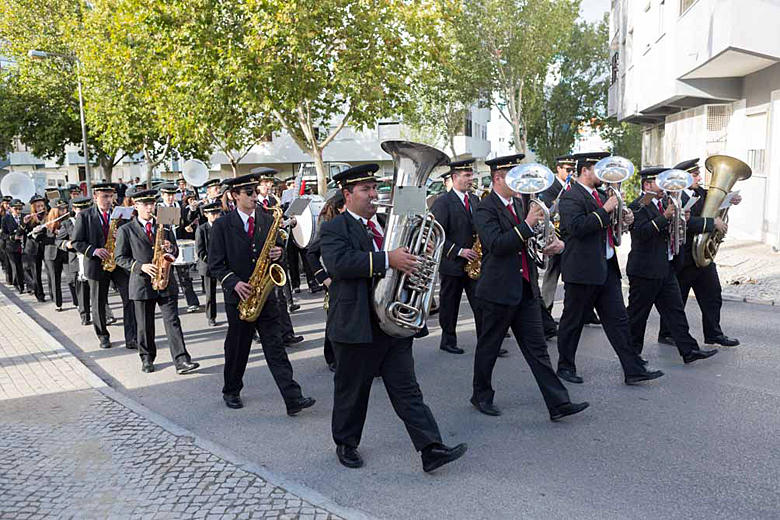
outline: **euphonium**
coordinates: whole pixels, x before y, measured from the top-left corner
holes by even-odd
[[[115,270],[117,266],[114,255],[115,250],[117,229],[119,219],[115,218],[110,220],[108,233],[104,247],[108,252],[109,256],[102,260],[102,269],[105,271],[111,272]]]
[[[683,190],[691,186],[693,182],[692,176],[684,170],[670,169],[659,174],[656,179],[656,185],[666,192],[665,196],[668,202],[673,204],[674,212],[670,221],[669,226],[670,240],[669,244],[672,255],[677,255],[686,241],[687,223],[683,211],[681,197]]]
[[[540,163],[528,163],[513,167],[506,175],[505,182],[511,190],[518,193],[530,195],[529,205],[538,205],[542,210],[544,217],[533,227],[534,235],[528,242],[527,251],[539,268],[546,268],[547,260],[542,250],[553,242],[555,235],[555,228],[550,216],[550,211],[544,203],[537,198],[537,194],[549,188],[554,181],[554,175],[550,169]]]
[[[238,306],[240,319],[249,322],[253,322],[257,320],[270,293],[274,286],[284,286],[287,281],[285,270],[279,265],[270,261],[270,251],[276,244],[276,238],[283,220],[283,210],[278,206],[274,206],[268,209],[273,213],[274,219],[267,236],[261,252],[256,262],[255,267],[247,283],[252,287],[252,292],[248,298],[240,302]]]
[[[702,211],[701,216],[712,218],[719,217],[727,223],[729,208],[720,210],[720,206],[737,181],[749,179],[752,174],[751,168],[745,163],[735,158],[723,155],[717,155],[706,158],[705,167],[712,175]],[[698,267],[705,267],[713,261],[719,247],[725,236],[724,232],[715,230],[711,233],[704,233],[695,236],[692,251],[693,259]]]
[[[159,291],[165,290],[169,284],[170,278],[171,265],[177,259],[172,254],[164,250],[163,246],[164,234],[164,228],[162,224],[158,224],[156,233],[152,263],[156,266],[156,273],[151,282],[153,289]],[[117,221],[119,219],[115,219],[112,223]]]
[[[419,258],[418,268],[410,276],[395,270],[388,271],[385,277],[379,280],[374,289],[373,304],[381,329],[392,337],[411,337],[424,328],[430,310],[439,264],[442,254],[445,234],[443,229],[430,212],[423,209],[417,214],[402,213],[391,206],[386,223],[383,250],[390,251],[400,247],[407,247],[409,252]],[[426,145],[404,141],[387,141],[382,143],[382,149],[392,156],[394,165],[393,191],[390,202],[392,206],[400,187],[423,187],[434,168],[448,163],[448,157],[442,152]]]
[[[610,216],[610,223],[612,230],[614,245],[620,247],[622,240],[622,235],[626,231],[625,224],[625,215],[628,210],[625,206],[621,191],[621,184],[628,179],[634,174],[635,168],[632,162],[624,157],[616,156],[609,156],[598,161],[594,167],[594,175],[605,184],[607,197],[615,196],[618,202],[617,206]]]

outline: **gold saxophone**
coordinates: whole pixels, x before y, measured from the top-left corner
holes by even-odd
[[[170,272],[172,264],[177,257],[163,250],[164,228],[161,223],[157,228],[154,247],[154,253],[152,262],[157,268],[156,274],[152,280],[152,287],[154,290],[161,291],[166,289],[170,281]]]
[[[471,248],[477,255],[475,259],[466,263],[464,270],[471,279],[475,280],[479,279],[481,272],[482,246],[478,235],[475,235],[475,239]],[[490,191],[488,190],[484,190],[479,199],[483,200],[489,195]]]
[[[117,229],[119,218],[110,220],[108,233],[104,247],[108,251],[109,255],[108,257],[102,260],[102,268],[104,271],[111,272],[115,270],[117,266],[114,255],[115,249]]]
[[[274,286],[283,286],[287,283],[286,273],[280,265],[270,261],[270,250],[275,246],[276,240],[283,218],[283,211],[279,206],[269,208],[273,213],[274,220],[250,278],[247,283],[252,287],[252,292],[248,298],[240,302],[238,306],[240,319],[249,322],[253,322],[257,320],[270,293]]]

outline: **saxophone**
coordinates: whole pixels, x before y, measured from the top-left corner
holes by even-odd
[[[240,319],[249,322],[253,322],[257,320],[270,293],[274,286],[284,286],[287,281],[286,273],[279,264],[271,263],[269,256],[271,248],[275,246],[276,240],[283,218],[283,210],[278,206],[274,206],[268,209],[273,212],[274,221],[270,228],[262,249],[250,278],[247,283],[252,287],[252,293],[247,299],[240,302],[238,306]]]
[[[170,281],[170,271],[172,263],[177,258],[163,249],[164,228],[161,223],[157,228],[154,247],[154,252],[152,262],[157,268],[156,274],[152,280],[152,287],[154,290],[161,291],[166,289]]]
[[[482,249],[481,242],[478,235],[475,240],[471,249],[478,255],[474,260],[468,261],[464,267],[464,270],[471,279],[475,280],[479,279],[481,273],[481,269]]]
[[[114,255],[115,249],[117,229],[119,218],[115,218],[110,220],[108,233],[104,247],[108,251],[109,255],[108,257],[102,260],[102,267],[104,271],[111,272],[115,270],[117,266]]]

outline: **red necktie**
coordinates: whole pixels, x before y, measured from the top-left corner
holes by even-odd
[[[151,243],[152,241],[153,243],[152,225],[151,221],[148,221],[145,227],[147,236]]]
[[[378,250],[381,250],[383,245],[383,236],[379,232],[378,228],[376,226],[372,221],[368,220],[367,225],[371,232],[375,244]]]
[[[464,202],[466,211],[470,214],[470,207],[468,194],[466,194],[464,198]]]
[[[252,238],[253,240],[254,232],[254,226],[255,220],[253,216],[250,216],[247,221],[248,224],[247,233],[251,241]]]
[[[660,213],[663,214],[665,210],[664,209],[661,201],[659,200],[658,199],[657,204],[658,208]]]
[[[608,227],[608,233],[607,235],[610,248],[614,248],[614,241],[611,227]],[[593,192],[592,193],[596,201],[599,208],[601,208],[603,205],[598,194],[597,190],[593,190]]]
[[[103,230],[104,238],[107,238],[109,229],[108,216],[107,212],[103,212],[102,215],[102,226]]]
[[[269,200],[265,199],[263,201],[263,207],[266,208],[268,207],[268,201]]]
[[[528,264],[525,245],[522,247],[521,254],[521,262],[523,274],[523,278],[530,283],[530,277],[528,268]],[[511,202],[506,206],[512,215],[516,224],[520,225],[520,221],[514,210],[512,202]]]

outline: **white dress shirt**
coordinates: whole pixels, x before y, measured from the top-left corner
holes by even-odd
[[[346,210],[349,214],[363,225],[368,233],[373,234],[373,231],[368,228],[368,220],[354,213],[348,209]],[[379,234],[384,238],[384,231],[377,218],[375,214],[370,220],[375,226]],[[385,270],[389,269],[389,259],[388,252],[385,251]],[[380,250],[371,236],[371,243],[375,252],[379,252]]]

